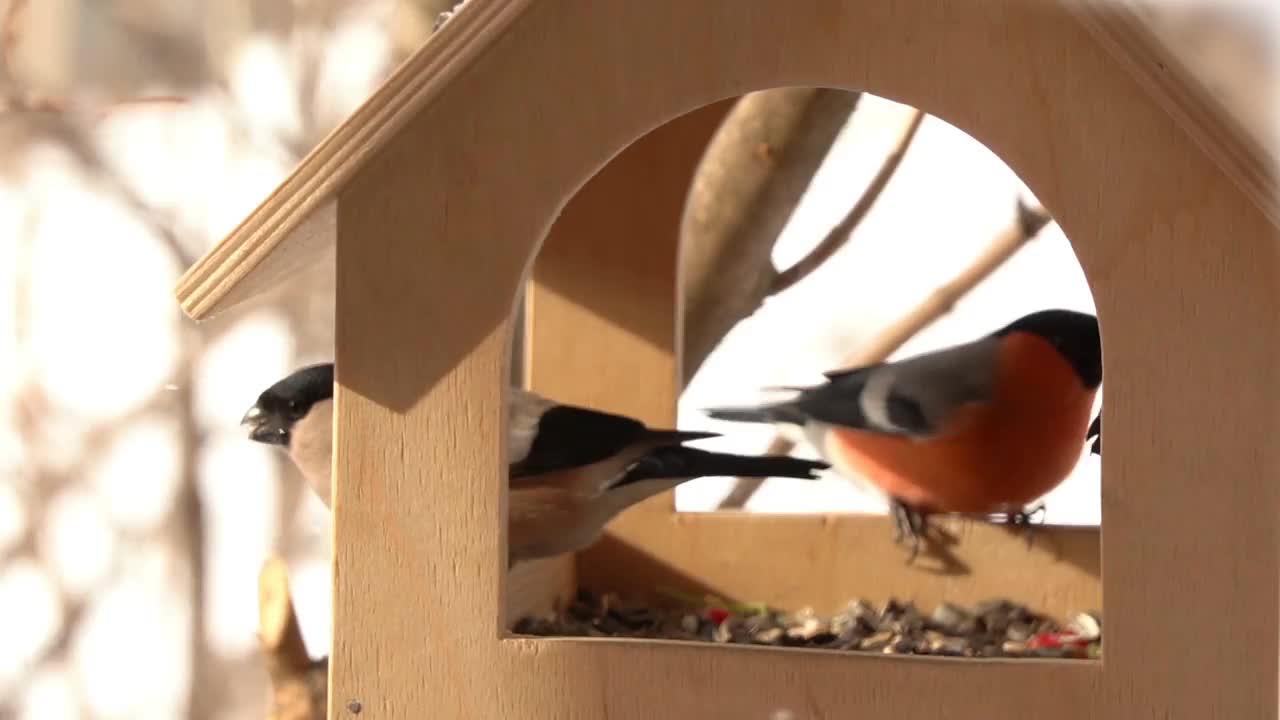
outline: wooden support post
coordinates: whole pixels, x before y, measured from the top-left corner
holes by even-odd
[[[1077,3],[1016,0],[782,3],[753,0],[621,2],[473,0],[362,112],[362,122],[343,126],[357,152],[327,144],[280,204],[313,202],[337,185],[337,412],[334,509],[335,621],[329,716],[392,718],[648,718],[658,711],[674,717],[1010,717],[1032,709],[1043,718],[1275,718],[1280,658],[1280,562],[1273,469],[1280,461],[1273,397],[1280,291],[1274,224],[1133,77],[1126,76],[1075,16]],[[668,643],[504,638],[506,467],[503,414],[512,303],[539,240],[576,189],[618,151],[660,124],[711,101],[785,83],[864,88],[907,102],[970,132],[1007,160],[1071,237],[1097,298],[1106,355],[1108,451],[1104,459],[1106,663],[950,661]],[[649,554],[661,547],[644,510],[631,513],[636,549]],[[709,564],[735,547],[680,547]],[[200,282],[225,296],[231,275]],[[671,390],[658,385],[662,404],[649,412],[670,412]],[[188,295],[196,311],[217,300]],[[615,297],[602,314],[629,310]],[[260,216],[244,232],[273,227]],[[752,533],[744,522],[730,538]]]

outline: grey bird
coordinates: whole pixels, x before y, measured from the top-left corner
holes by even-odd
[[[629,417],[556,402],[531,392],[513,388],[508,390],[509,522],[509,567],[521,561],[581,550],[596,542],[608,522],[634,504],[696,478],[714,476],[777,477],[812,480],[829,467],[827,462],[780,456],[755,456],[709,451],[683,446],[685,442],[716,437],[719,433],[650,428],[640,421]],[[325,363],[301,368],[263,391],[241,420],[249,429],[249,439],[284,449],[317,495],[329,506],[331,489],[333,394],[333,363]]]

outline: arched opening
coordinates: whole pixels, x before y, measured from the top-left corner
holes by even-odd
[[[823,122],[788,118],[796,132],[781,145],[737,143],[759,175],[745,179],[708,165],[741,104],[728,101],[714,119],[699,109],[653,132],[683,133],[684,148],[704,148],[710,121],[721,127],[690,180],[695,189],[680,223],[685,375],[676,427],[722,433],[695,446],[740,454],[763,454],[778,436],[797,441],[785,451],[803,459],[824,455],[793,428],[712,420],[701,410],[707,406],[753,403],[767,386],[812,384],[861,355],[866,362],[892,361],[976,339],[1027,313],[1053,307],[1093,314],[1093,297],[1067,239],[1012,170],[981,143],[940,119],[872,94],[786,88],[748,96],[793,92],[806,111],[827,113]],[[924,597],[936,602],[909,610],[927,617],[945,605],[978,614],[976,597],[1010,597],[1009,612],[1039,613],[1031,594],[1043,596],[1046,567],[1051,589],[1084,578],[1081,587],[1051,610],[1054,631],[1065,630],[1075,612],[1101,608],[1097,533],[1099,462],[1089,454],[1082,426],[1077,434],[1078,463],[1055,486],[1031,522],[1084,527],[1075,531],[1036,527],[1019,558],[1021,528],[972,529],[999,519],[945,516],[936,520],[957,547],[940,546],[936,559],[925,547],[918,561],[889,546],[887,521],[832,533],[813,523],[806,543],[828,547],[807,585],[824,585],[820,598],[800,602],[808,587],[788,592],[791,607],[844,605],[867,600],[884,619],[893,598]],[[592,325],[583,336],[605,331],[629,334],[641,351],[662,350],[664,321],[657,321],[642,306],[675,291],[672,278],[657,280],[673,251],[658,235],[673,233],[672,197],[670,157],[646,164],[636,144],[614,159],[631,167],[623,181],[612,164],[586,186],[567,207],[542,252],[564,254],[534,267],[535,296],[554,307],[584,285],[612,284],[606,304],[577,316]],[[672,589],[652,586],[663,578],[679,582],[668,558],[640,557],[656,550],[635,539],[670,529],[670,499],[659,498],[618,515],[625,539],[607,534],[578,558],[577,579],[597,595],[619,589],[652,597]],[[837,514],[840,528],[854,527],[846,516],[886,512],[884,495],[859,491],[866,479],[829,472],[817,483],[768,478],[746,508],[750,514]],[[634,200],[615,218],[606,209],[622,192],[657,191],[666,208],[643,215],[654,244],[644,252],[560,246],[565,223],[581,238],[615,229],[631,238],[601,240],[600,247],[644,238],[635,232]],[[690,292],[707,292],[695,283],[757,288],[737,318],[711,320],[725,331],[708,341],[705,327],[691,325]],[[804,548],[753,542],[750,523],[742,523],[741,546],[701,546],[701,554],[756,553],[752,572],[768,575]],[[682,514],[715,511],[735,480],[713,476],[684,483],[675,492],[675,510]],[[562,623],[517,622],[517,631],[551,634],[584,632],[614,634],[636,630],[581,616],[610,609],[598,602]],[[688,623],[657,623],[651,636],[742,640],[700,608],[694,633]],[[699,242],[729,243],[719,258],[734,257],[720,278],[692,280]],[[976,636],[929,644],[937,654],[982,655],[993,646],[990,631]],[[707,240],[706,225],[745,223],[756,221],[736,242],[764,243],[736,251],[723,236]],[[849,649],[876,649],[908,642],[870,625]],[[998,644],[1000,654],[1018,655],[1035,629],[1017,625]],[[532,362],[533,375],[539,363],[572,363],[572,347],[564,341]],[[614,391],[627,375],[612,366],[593,368],[612,380],[576,378]],[[829,242],[834,227],[839,235],[827,257],[813,261],[813,249]],[[860,562],[881,571],[876,582],[849,569]],[[769,644],[788,644],[772,626],[761,631]],[[689,217],[698,210],[713,218],[700,229]],[[713,594],[724,585],[684,577]],[[1088,654],[1088,642],[1061,651],[1067,656]],[[759,223],[776,223],[772,236],[760,240]],[[709,188],[718,171],[722,204]],[[883,530],[882,542],[869,542],[872,526]],[[1099,392],[1087,419],[1095,417],[1102,400]],[[812,624],[811,618],[790,614],[790,622]],[[756,265],[739,262],[745,253],[755,253]],[[955,603],[945,595],[966,584]],[[752,201],[783,203],[763,210]],[[724,299],[727,305],[745,302],[741,295]],[[609,587],[629,573],[625,588]],[[794,156],[807,154],[808,169]]]
[[[772,265],[785,271],[806,259],[870,192],[876,196],[851,232],[843,233],[840,248],[795,286],[774,294],[719,341],[686,384],[681,397],[680,426],[726,432],[725,437],[706,441],[705,445],[740,452],[764,452],[774,434],[772,428],[704,420],[703,407],[757,399],[748,388],[814,383],[824,371],[880,359],[899,359],[975,339],[1022,314],[1052,306],[1094,313],[1092,293],[1066,236],[1052,220],[1032,234],[1020,230],[1019,205],[1038,217],[1050,217],[1015,172],[980,142],[937,116],[925,116],[914,136],[906,138],[916,111],[911,107],[864,93],[772,247]],[[883,510],[881,501],[840,478],[809,485],[765,481],[744,508],[764,512],[839,512]],[[1045,523],[1098,526],[1100,514],[1097,458],[1083,460],[1046,501]],[[729,497],[731,480],[719,478],[692,481],[677,488],[677,511],[696,512],[743,507]],[[880,193],[867,189],[885,167],[889,157],[906,149]]]

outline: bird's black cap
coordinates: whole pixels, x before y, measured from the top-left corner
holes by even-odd
[[[308,413],[316,403],[332,398],[334,376],[332,363],[323,363],[302,368],[285,377],[261,393],[256,402],[246,413],[240,424],[251,426],[249,439],[269,444],[288,446],[293,425]]]
[[[1092,389],[1100,385],[1102,378],[1102,367],[1099,324],[1095,315],[1063,309],[1049,309],[1026,315],[1010,323],[993,334],[997,338],[1013,332],[1026,332],[1034,334],[1048,341],[1071,365],[1086,387]]]

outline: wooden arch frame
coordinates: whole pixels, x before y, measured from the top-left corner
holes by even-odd
[[[197,317],[236,295],[246,277],[269,283],[295,257],[337,234],[337,409],[335,470],[335,624],[329,716],[342,717],[353,699],[373,717],[544,718],[763,717],[780,708],[798,717],[1021,717],[1029,708],[1043,718],[1276,718],[1280,649],[1280,537],[1268,508],[1276,508],[1280,417],[1272,407],[1280,277],[1269,178],[1243,170],[1236,146],[1148,91],[1063,0],[906,0],[890,3],[825,0],[657,0],[641,3],[588,0],[473,0],[444,33],[415,56],[205,263],[183,279],[184,308]],[[791,85],[857,88],[915,105],[956,125],[991,147],[1032,187],[1074,242],[1102,318],[1108,382],[1104,495],[1107,649],[1103,664],[892,658],[650,642],[502,639],[494,623],[502,607],[505,511],[502,405],[512,297],[552,220],[582,183],[637,137],[686,112],[752,90]],[[674,406],[676,354],[658,349],[643,363],[655,406],[637,414],[668,421]],[[1187,637],[1187,627],[1215,627],[1216,635]]]

